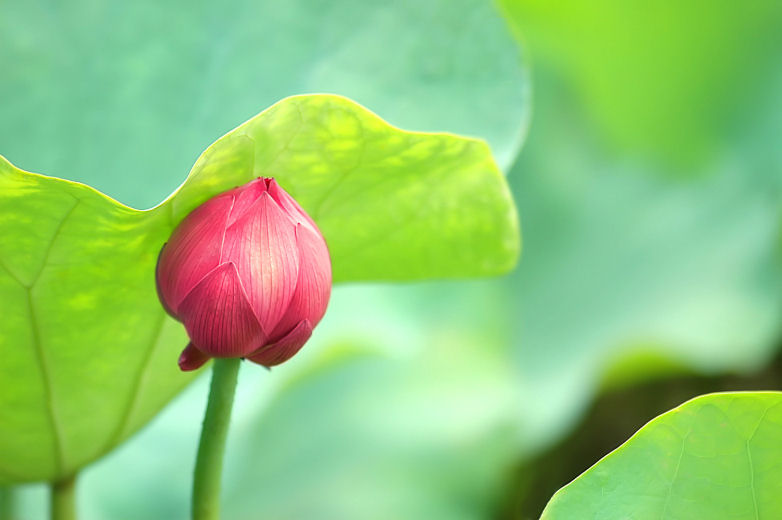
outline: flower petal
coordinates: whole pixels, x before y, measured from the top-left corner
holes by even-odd
[[[280,187],[276,180],[272,178],[268,184],[268,190],[270,194],[283,210],[293,218],[297,223],[301,223],[307,225],[313,231],[319,232],[315,223],[311,218],[301,207],[293,197]]]
[[[252,352],[265,342],[266,338],[260,325],[250,306],[235,266],[231,261],[220,265],[204,277],[180,304],[179,312],[192,343],[200,350],[214,357],[243,357]]]
[[[210,356],[199,350],[190,341],[179,357],[178,364],[182,371],[190,371],[198,369],[210,359]]]
[[[156,274],[156,280],[161,300],[173,316],[179,317],[179,305],[185,296],[205,275],[220,263],[220,255],[227,219],[233,203],[233,196],[218,196],[201,205],[185,218],[174,231],[169,242],[161,249]]]
[[[234,262],[252,308],[265,332],[273,330],[288,307],[295,290],[299,267],[299,256],[295,235],[295,224],[280,208],[266,191],[260,196],[246,212],[242,218],[228,228],[224,241],[223,260]]]
[[[251,361],[269,367],[277,365],[289,359],[298,352],[311,336],[313,328],[309,321],[303,320],[292,330],[285,336],[276,342],[263,347],[246,358]]]
[[[298,225],[296,229],[296,235],[300,261],[298,278],[295,291],[285,314],[269,337],[273,341],[285,334],[301,320],[308,320],[313,327],[320,321],[326,310],[329,301],[332,283],[329,253],[323,238],[304,225]]]
[[[234,189],[235,201],[228,222],[227,226],[230,226],[243,217],[252,206],[255,201],[259,198],[261,194],[267,191],[267,181],[263,178],[257,178],[244,185]]]

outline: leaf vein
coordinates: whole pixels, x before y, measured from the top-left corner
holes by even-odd
[[[666,511],[668,510],[669,502],[672,495],[674,485],[678,477],[683,457],[685,451],[686,441],[691,431],[687,431],[689,432],[682,438],[682,446],[674,473],[670,483],[660,518],[662,520],[665,518]]]
[[[752,457],[750,444],[760,427],[768,412],[773,406],[769,406],[764,411],[750,436],[746,439],[746,450],[748,459],[750,476],[750,489],[752,497],[755,519],[759,520],[759,514],[755,483],[755,473],[753,459]]]
[[[28,288],[33,288],[42,274],[47,264],[49,256],[58,237],[59,237],[64,225],[81,201],[80,199],[76,199],[75,203],[70,208],[63,216],[56,228],[48,244],[44,253],[40,268],[29,284]]]
[[[62,473],[66,466],[62,423],[55,404],[53,379],[50,366],[44,351],[38,320],[34,305],[32,292],[45,267],[54,244],[69,217],[80,202],[78,198],[74,203],[63,216],[56,228],[45,250],[40,268],[29,284],[25,284],[18,278],[14,276],[21,283],[25,290],[30,321],[31,337],[34,353],[41,372],[48,420],[52,429],[55,467],[57,473]],[[5,269],[13,275],[9,269],[4,265]]]
[[[58,416],[54,400],[53,382],[49,365],[45,355],[40,336],[40,332],[38,326],[38,321],[32,298],[32,292],[30,287],[25,287],[31,326],[32,342],[36,357],[42,376],[47,415],[53,434],[53,447],[56,472],[61,473],[65,467],[64,445],[61,421]]]
[[[163,326],[165,322],[166,314],[163,312],[151,338],[150,345],[147,350],[134,380],[124,414],[118,424],[118,426],[114,433],[110,438],[106,446],[106,450],[117,444],[127,430],[131,418],[138,406],[139,396],[146,380],[145,376],[148,370],[148,367],[163,330]]]

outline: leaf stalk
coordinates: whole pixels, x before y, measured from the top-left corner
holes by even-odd
[[[76,474],[51,483],[50,508],[50,516],[51,520],[77,520],[76,509],[76,501],[75,497],[76,491]]]

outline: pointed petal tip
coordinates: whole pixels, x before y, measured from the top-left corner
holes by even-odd
[[[298,224],[304,224],[309,227],[315,232],[320,233],[316,224],[298,202],[272,178],[269,187],[269,192],[278,205]]]
[[[307,320],[302,320],[286,335],[274,343],[265,346],[246,358],[251,361],[264,366],[269,369],[286,361],[295,355],[311,337],[313,329],[311,323]]]
[[[185,348],[180,355],[178,361],[178,365],[181,370],[186,372],[196,370],[205,364],[210,358],[209,356],[196,348],[191,341]]]

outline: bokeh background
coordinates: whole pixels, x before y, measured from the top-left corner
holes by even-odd
[[[242,369],[226,462],[224,513],[225,519],[441,519],[536,518],[550,495],[657,414],[698,393],[735,388],[779,389],[782,366],[777,356],[782,336],[782,2],[629,1],[459,0],[228,2],[30,2],[0,2],[0,153],[23,169],[86,182],[130,206],[155,206],[182,182],[198,154],[216,138],[284,96],[312,92],[343,93],[405,129],[447,131],[486,138],[513,188],[522,219],[524,249],[518,269],[503,279],[337,287],[326,319],[299,357],[269,373],[253,365]],[[205,373],[139,434],[82,474],[78,498],[83,520],[187,518],[191,470],[209,381]],[[45,518],[46,489],[29,484],[15,494],[21,518]]]

